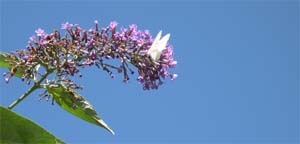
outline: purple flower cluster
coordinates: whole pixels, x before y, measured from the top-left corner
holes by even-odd
[[[138,30],[137,25],[133,24],[128,27],[121,27],[119,31],[117,28],[118,22],[112,21],[109,25],[100,29],[98,25],[98,21],[95,21],[95,28],[87,30],[82,29],[78,24],[71,24],[67,22],[61,25],[61,29],[66,30],[65,36],[61,36],[60,32],[56,30],[52,33],[48,34],[42,29],[38,29],[35,31],[36,35],[29,38],[27,49],[17,51],[14,55],[16,60],[14,69],[22,68],[25,69],[22,75],[23,79],[31,80],[34,72],[37,72],[36,65],[40,65],[47,70],[52,70],[56,72],[56,78],[55,82],[70,81],[70,76],[77,74],[81,76],[79,67],[95,66],[104,70],[112,77],[114,77],[113,70],[115,70],[119,73],[123,73],[124,81],[126,84],[129,79],[129,74],[133,74],[136,68],[138,73],[137,79],[143,86],[144,90],[156,89],[161,85],[166,77],[170,77],[171,80],[175,79],[178,75],[169,73],[167,69],[175,67],[177,63],[173,58],[173,50],[171,45],[167,45],[163,51],[158,61],[154,61],[147,53],[152,44],[153,40],[148,30]],[[106,63],[111,59],[118,59],[121,63],[117,66]],[[11,76],[6,79],[8,81]],[[10,72],[12,76],[14,73]]]

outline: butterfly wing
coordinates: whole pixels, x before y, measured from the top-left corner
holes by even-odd
[[[162,31],[160,31],[155,38],[150,48],[147,53],[149,55],[150,55],[153,60],[157,61],[159,59],[162,52],[166,47],[168,41],[170,37],[170,34],[165,35],[161,40],[160,38],[162,34]]]
[[[152,51],[150,55],[152,58],[153,59],[156,61],[159,60],[162,52],[166,47],[168,41],[170,37],[170,34],[165,35],[155,46],[155,49]]]
[[[151,56],[152,59],[157,60],[157,56],[159,43],[162,33],[162,31],[160,31],[157,35],[152,43],[151,47],[150,48],[147,53],[147,54]]]
[[[163,37],[159,42],[158,47],[158,51],[162,52],[166,47],[167,45],[167,43],[170,37],[170,34],[169,33]]]
[[[159,43],[158,43],[160,40],[162,33],[162,31],[160,31],[157,35],[152,43],[152,44],[149,50],[148,49],[148,54],[155,49],[156,49]]]

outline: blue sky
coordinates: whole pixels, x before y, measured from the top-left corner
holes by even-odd
[[[139,2],[134,0],[125,2],[116,1],[50,1],[40,2],[32,0],[27,2],[2,0],[0,4],[1,14],[1,51],[11,51],[25,47],[29,38],[37,28],[42,28],[49,32],[59,28],[63,22],[79,23],[82,28],[92,28],[94,20],[98,20],[100,26],[105,26],[111,21],[116,19],[122,27],[133,23],[137,24],[139,29],[149,29],[153,36],[161,29],[165,33],[171,33],[171,38],[169,42],[173,45],[178,66],[172,72],[178,73],[179,77],[174,81],[168,80],[164,86],[155,91],[143,91],[141,86],[132,78],[128,84],[122,83],[122,76],[118,74],[116,79],[111,79],[105,72],[95,69],[83,70],[84,77],[77,81],[84,86],[84,90],[79,92],[89,100],[101,116],[116,132],[115,137],[101,128],[85,122],[62,110],[56,105],[52,106],[51,102],[39,101],[38,92],[35,92],[14,108],[16,112],[30,118],[63,140],[69,143],[233,143],[299,143],[299,2],[295,0],[285,1],[259,1],[253,2],[247,1],[231,0],[227,2],[221,1],[152,1]],[[12,79],[8,86],[1,77],[0,88],[0,101],[1,105],[7,106],[29,88],[17,78]],[[1,73],[7,70],[1,69]]]

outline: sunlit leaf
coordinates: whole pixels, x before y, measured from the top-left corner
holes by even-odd
[[[14,65],[10,63],[17,60],[13,58],[15,58],[15,57],[8,53],[4,52],[0,52],[0,67],[5,67],[9,69],[10,71],[14,66]],[[23,72],[26,69],[18,68],[14,75],[18,77],[21,77]]]
[[[9,143],[7,144],[16,143],[22,143],[39,144],[43,143],[52,144],[56,144],[65,143],[60,140],[35,123],[32,121],[10,110],[0,106],[0,143]]]
[[[67,111],[80,118],[91,123],[98,125],[104,128],[110,132],[110,133],[114,134],[113,130],[103,121],[89,102],[87,101],[81,96],[74,91],[67,88],[61,85],[47,85],[44,87],[53,98],[58,105]]]

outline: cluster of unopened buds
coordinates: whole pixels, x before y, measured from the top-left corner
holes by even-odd
[[[21,77],[24,81],[29,82],[36,79],[41,76],[39,68],[43,67],[45,71],[51,71],[55,72],[53,83],[64,83],[64,84],[74,88],[81,88],[72,82],[71,76],[78,75],[81,77],[80,69],[89,66],[95,66],[104,70],[113,78],[115,72],[119,73],[123,73],[123,80],[126,84],[129,79],[129,74],[133,74],[137,70],[137,81],[143,85],[143,89],[147,90],[152,89],[156,89],[162,84],[164,79],[168,77],[172,80],[176,78],[177,74],[172,74],[167,71],[169,68],[173,68],[177,63],[173,58],[173,50],[171,45],[167,44],[170,35],[168,34],[161,39],[161,32],[153,39],[148,30],[141,31],[137,29],[137,25],[133,24],[126,28],[123,27],[117,30],[118,23],[114,21],[107,26],[100,29],[96,20],[94,29],[84,30],[76,24],[65,23],[60,27],[67,32],[63,36],[57,29],[52,33],[48,34],[42,29],[35,30],[36,36],[29,37],[29,41],[26,49],[19,50],[11,54],[11,56],[14,60],[10,62],[14,66],[9,72],[5,74],[7,83],[16,72],[19,69],[23,69]],[[108,64],[107,61],[111,59],[116,59],[120,61],[117,65]]]

